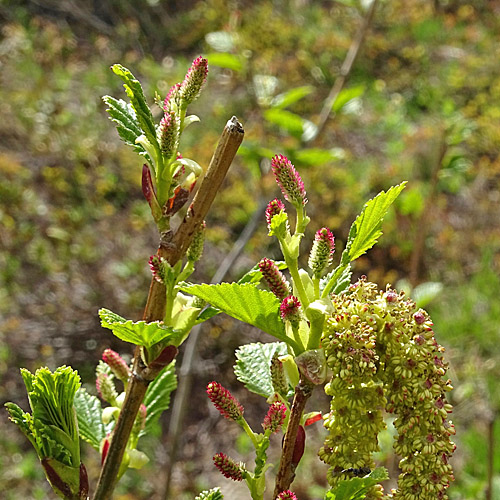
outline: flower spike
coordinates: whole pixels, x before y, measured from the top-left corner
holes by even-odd
[[[239,464],[229,457],[223,453],[217,453],[213,458],[214,463],[218,470],[226,477],[235,481],[243,481],[243,473],[245,470],[243,464]]]
[[[211,401],[224,418],[231,420],[237,421],[243,418],[244,408],[229,391],[220,384],[216,382],[212,382],[207,385],[207,389],[206,391]]]
[[[315,238],[309,259],[308,264],[312,271],[315,277],[319,278],[322,272],[331,264],[335,248],[334,237],[330,230],[325,227],[316,232]]]
[[[179,91],[180,96],[186,105],[191,103],[199,97],[202,88],[206,80],[208,72],[208,60],[200,56],[194,60],[181,85]]]
[[[289,490],[285,490],[278,495],[276,500],[298,500],[297,497],[293,491]]]
[[[306,194],[303,182],[300,176],[293,165],[285,155],[275,155],[271,161],[271,168],[273,173],[285,199],[296,206],[304,206],[307,202]]]
[[[278,432],[281,428],[285,420],[286,414],[286,407],[283,403],[279,402],[274,402],[269,408],[268,412],[262,424],[263,430],[269,430],[273,433]]]
[[[103,352],[102,356],[102,360],[108,365],[115,376],[120,380],[125,383],[127,382],[131,374],[130,368],[122,357],[118,353],[113,350],[108,348]]]
[[[258,267],[262,274],[264,279],[270,290],[275,296],[281,300],[290,295],[290,287],[284,276],[279,269],[275,262],[267,258],[264,258],[259,262]]]
[[[297,297],[290,295],[283,300],[280,309],[281,318],[285,321],[289,321],[293,326],[297,326],[301,318],[300,309],[301,305]]]

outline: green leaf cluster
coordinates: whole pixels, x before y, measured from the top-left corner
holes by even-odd
[[[39,368],[34,374],[23,368],[21,372],[28,394],[28,398],[32,413],[23,412],[20,407],[13,403],[5,403],[12,421],[16,423],[33,445],[40,459],[51,458],[71,467],[80,467],[80,450],[77,418],[73,405],[76,392],[80,386],[79,374],[68,366],[59,367],[53,374],[48,368]]]

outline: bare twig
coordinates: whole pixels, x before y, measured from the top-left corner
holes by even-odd
[[[363,44],[364,40],[372,21],[378,0],[373,0],[366,13],[362,23],[359,28],[356,35],[351,44],[345,59],[340,69],[340,73],[328,95],[321,110],[317,128],[314,135],[310,137],[310,142],[320,135],[324,128],[328,119],[331,115],[333,106],[338,96],[344,87],[350,74],[355,61]]]
[[[223,132],[201,185],[190,207],[186,216],[173,237],[162,235],[160,246],[158,254],[168,260],[170,264],[174,264],[183,257],[191,242],[193,235],[205,217],[210,207],[243,138],[244,131],[242,126],[234,116],[226,125]],[[157,375],[158,371],[145,366],[141,358],[140,348],[138,346],[135,351],[132,374],[129,382],[123,407],[116,425],[105,461],[102,468],[95,495],[93,500],[109,500],[116,485],[118,473],[133,425],[149,384]],[[147,321],[155,321],[163,319],[165,308],[165,287],[153,279],[143,317]]]

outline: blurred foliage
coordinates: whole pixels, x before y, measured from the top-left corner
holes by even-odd
[[[224,1],[57,1],[1,0],[0,87],[2,107],[0,133],[0,400],[21,400],[19,368],[52,367],[70,361],[91,384],[93,368],[103,349],[109,346],[122,352],[125,348],[100,330],[96,310],[103,306],[138,319],[150,281],[146,260],[155,251],[156,237],[140,187],[140,159],[123,146],[106,117],[101,95],[124,96],[109,66],[119,61],[139,76],[152,103],[155,90],[163,97],[172,83],[181,79],[192,58],[203,52],[211,65],[208,86],[192,110],[203,120],[187,132],[182,149],[206,167],[224,123],[235,113],[245,124],[246,138],[209,218],[204,266],[196,275],[208,281],[261,201],[274,197],[278,190],[267,171],[273,153],[286,153],[302,174],[311,204],[309,242],[317,228],[326,225],[335,232],[339,254],[350,224],[366,199],[402,180],[410,181],[393,214],[386,219],[380,245],[359,261],[354,272],[380,284],[406,279],[409,290],[426,282],[443,283],[440,295],[429,304],[440,342],[448,346],[453,372],[457,435],[456,480],[449,493],[454,500],[482,498],[487,476],[487,423],[498,414],[500,223],[500,65],[500,2],[496,0],[381,0],[362,49],[325,129],[313,140],[319,114],[362,18],[367,3],[360,0]],[[192,498],[202,489],[223,481],[217,476],[207,485],[215,443],[227,450],[235,436],[225,436],[209,416],[203,390],[212,372],[230,373],[236,345],[265,338],[224,318],[216,318],[199,343],[204,366],[193,393],[197,403],[187,421],[175,492],[177,498]],[[46,498],[47,489],[36,461],[2,415],[0,419],[0,488],[13,498]],[[166,452],[153,439],[149,452],[155,459],[145,472],[126,478],[118,499],[150,498],[164,486],[157,470],[166,460]],[[262,256],[277,257],[264,225],[254,235],[230,276],[236,279]],[[497,445],[494,473],[499,496],[500,456]],[[302,488],[300,499],[317,498],[320,493]],[[88,466],[91,478],[98,470]]]

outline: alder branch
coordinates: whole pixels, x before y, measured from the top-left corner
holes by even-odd
[[[165,257],[172,266],[182,258],[187,250],[197,229],[204,219],[243,139],[244,129],[234,115],[226,124],[205,175],[186,216],[173,236],[169,233],[161,235],[161,240],[157,255]],[[94,500],[109,500],[117,483],[119,470],[134,423],[150,382],[156,377],[161,368],[145,366],[141,356],[141,347],[136,347],[134,357],[132,373],[127,389],[124,403],[114,430],[108,452],[101,471]],[[162,320],[165,312],[166,291],[164,286],[152,278],[147,302],[144,310],[143,319],[148,322]],[[177,352],[175,348],[171,352],[173,358]]]

